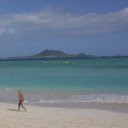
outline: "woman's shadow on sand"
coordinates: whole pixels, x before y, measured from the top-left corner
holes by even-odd
[[[6,110],[13,111],[18,111],[15,109],[8,109]]]
[[[20,112],[24,112],[25,111],[19,110],[19,111],[16,109],[6,109],[10,111]]]

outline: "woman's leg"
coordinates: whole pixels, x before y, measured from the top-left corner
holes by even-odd
[[[21,104],[19,100],[18,107],[18,112],[20,110],[20,106]]]
[[[26,109],[23,105],[23,102],[21,102],[21,106],[25,111],[26,113]]]

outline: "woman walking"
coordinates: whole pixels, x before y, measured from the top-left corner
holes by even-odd
[[[18,106],[18,112],[20,109],[20,105],[25,111],[26,113],[26,108],[23,106],[24,98],[23,94],[21,90],[19,90],[18,93],[18,97],[19,101]]]

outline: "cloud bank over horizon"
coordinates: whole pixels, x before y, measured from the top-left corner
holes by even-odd
[[[92,0],[81,0],[77,1],[71,0],[46,0],[31,0],[33,1],[25,0],[20,1],[14,0],[1,0],[0,9],[0,57],[23,56],[29,56],[44,50],[45,49],[56,50],[60,50],[70,54],[83,53],[91,55],[101,56],[112,55],[128,55],[128,1],[112,0],[105,1],[99,0],[96,3]]]
[[[46,32],[50,34],[51,35],[57,35],[61,34],[65,35],[82,36],[89,34],[94,34],[110,32],[127,31],[128,31],[128,7],[125,8],[116,12],[111,12],[103,14],[94,13],[90,13],[82,15],[75,15],[71,13],[62,13],[58,11],[53,9],[49,9],[41,11],[28,13],[14,13],[3,15],[0,16],[0,36],[7,35],[5,34],[11,35],[27,33],[33,33],[37,34],[37,32],[41,32],[43,36]]]

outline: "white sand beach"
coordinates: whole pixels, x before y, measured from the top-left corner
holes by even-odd
[[[88,109],[70,108],[66,108],[46,107],[42,107],[30,106],[26,106],[27,108],[27,112],[22,111],[22,110],[18,112],[17,110],[17,106],[15,104],[1,103],[0,104],[0,128],[128,128],[128,113],[114,112],[105,110],[93,109]]]

